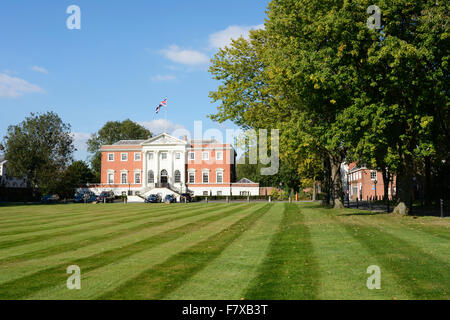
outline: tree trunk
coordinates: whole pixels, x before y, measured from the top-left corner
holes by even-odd
[[[388,201],[389,199],[389,184],[391,179],[391,175],[388,169],[387,168],[383,168],[382,170],[382,174],[384,187],[384,195],[383,200]]]
[[[315,201],[316,201],[317,197],[317,189],[316,191],[317,184],[316,180],[314,177],[313,184],[313,189],[312,200]]]
[[[330,204],[331,194],[331,170],[330,161],[328,157],[324,157],[323,162],[324,177],[323,182],[323,190],[325,193],[325,202],[328,206]]]
[[[431,188],[432,184],[431,183],[431,162],[430,157],[425,157],[425,179],[424,194],[425,204],[430,206],[431,202],[432,191]]]
[[[340,159],[332,158],[331,156],[330,160],[331,166],[332,184],[333,204],[334,208],[343,208],[343,195],[342,182],[341,167],[341,163]]]
[[[411,202],[413,194],[413,183],[412,178],[414,173],[413,166],[413,160],[412,156],[408,155],[409,156],[404,156],[401,164],[399,170],[399,174],[397,178],[397,192],[398,204],[396,208],[394,209],[394,213],[404,214],[405,215],[409,214],[411,207]]]

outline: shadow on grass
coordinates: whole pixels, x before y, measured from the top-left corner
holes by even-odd
[[[360,212],[348,213],[338,214],[338,216],[368,216],[383,215],[387,215],[387,213],[385,212],[375,212],[364,211]]]

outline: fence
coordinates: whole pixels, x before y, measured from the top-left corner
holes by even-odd
[[[427,216],[450,217],[450,201],[446,200],[440,199],[437,204],[427,206],[422,202],[410,203],[410,215]],[[369,200],[363,200],[349,201],[349,199],[344,199],[344,206],[348,208],[364,210],[380,212],[392,213],[396,205],[393,201],[387,201],[389,202],[378,200],[379,201]]]

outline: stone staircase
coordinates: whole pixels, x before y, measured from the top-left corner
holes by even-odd
[[[129,203],[144,203],[145,201],[144,199],[138,196],[128,196],[127,201]]]
[[[175,191],[168,188],[155,188],[143,194],[144,198],[148,198],[149,196],[153,194],[157,195],[159,194],[164,201],[165,196],[168,195],[175,195],[178,201],[180,197],[180,194]]]

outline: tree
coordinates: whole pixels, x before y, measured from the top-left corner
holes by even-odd
[[[43,114],[32,114],[19,124],[8,127],[7,133],[2,144],[6,160],[8,160],[8,170],[12,176],[25,177],[29,186],[33,191],[33,195],[35,195],[38,187],[42,193],[55,192],[58,176],[64,171],[72,160],[74,149],[70,125],[63,122],[57,114],[52,112],[48,112]]]
[[[83,161],[75,161],[65,170],[59,178],[58,189],[57,193],[63,198],[70,198],[74,195],[75,189],[86,185],[88,183],[93,181],[94,175],[88,164]]]
[[[248,155],[244,154],[240,158],[236,167],[237,181],[243,178],[247,178],[251,180],[260,184],[260,186],[271,187],[279,187],[282,182],[283,187],[292,190],[299,191],[301,184],[300,178],[295,167],[291,167],[288,163],[284,162],[280,162],[279,170],[277,174],[268,176],[266,175],[261,175],[261,168],[266,167],[260,163],[256,164],[250,164],[248,159]]]
[[[409,205],[412,191],[412,178],[419,164],[428,158],[436,158],[436,164],[448,162],[449,139],[448,66],[449,54],[448,20],[449,5],[442,1],[382,1],[378,4],[382,10],[384,20],[381,30],[371,30],[366,26],[368,1],[273,0],[270,4],[265,29],[250,33],[250,40],[239,39],[217,53],[209,70],[222,85],[210,95],[214,102],[220,102],[218,113],[211,118],[219,121],[232,120],[243,128],[277,128],[281,130],[281,157],[290,162],[293,157],[299,166],[311,153],[313,158],[322,160],[325,183],[331,179],[331,188],[325,187],[333,196],[335,206],[341,206],[342,192],[340,166],[343,161],[352,159],[384,170],[386,177],[395,172],[398,176],[398,200]]]
[[[101,163],[101,156],[100,149],[102,145],[111,145],[121,140],[142,140],[150,138],[152,136],[151,132],[142,126],[128,119],[121,122],[119,121],[112,121],[108,122],[96,133],[92,134],[87,143],[88,151],[92,154],[91,159],[91,167],[94,173],[96,181],[100,181]]]

